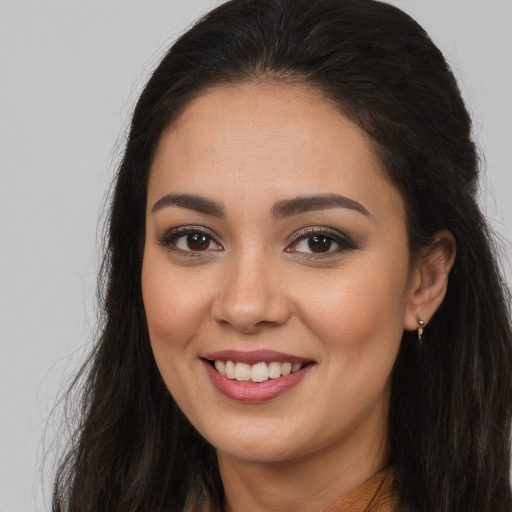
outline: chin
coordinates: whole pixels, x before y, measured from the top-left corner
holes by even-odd
[[[312,439],[304,439],[304,433],[308,430],[304,428],[278,428],[278,422],[270,423],[266,421],[259,421],[257,425],[242,425],[238,424],[236,428],[224,429],[225,434],[220,434],[218,430],[212,429],[212,436],[205,435],[206,439],[213,445],[219,455],[223,454],[230,458],[260,463],[277,463],[295,459],[315,450]]]

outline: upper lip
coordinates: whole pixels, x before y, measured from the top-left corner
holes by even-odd
[[[213,361],[217,360],[239,362],[252,365],[262,362],[268,363],[275,362],[289,362],[293,364],[296,363],[305,363],[313,361],[307,358],[302,357],[273,350],[268,350],[263,350],[246,351],[230,350],[225,350],[208,353],[202,356],[205,359]]]

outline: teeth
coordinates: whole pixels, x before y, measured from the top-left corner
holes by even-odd
[[[262,362],[252,365],[244,363],[236,363],[232,361],[225,361],[216,360],[214,363],[216,370],[221,374],[232,380],[243,381],[264,382],[270,379],[278,378],[282,376],[286,376],[299,370],[304,366],[300,363],[293,363],[287,362],[283,363],[277,362],[272,362],[268,364]]]
[[[252,366],[250,373],[251,375],[251,380],[255,382],[262,382],[268,380],[269,376],[269,370],[267,364],[263,363],[258,363]]]
[[[218,372],[222,375],[225,376],[226,374],[226,366],[224,362],[219,360],[216,360],[215,363],[215,367]]]
[[[225,376],[229,378],[230,379],[235,379],[235,371],[236,367],[234,363],[231,361],[227,361],[225,365]]]
[[[301,369],[302,365],[301,363],[294,363],[291,368],[291,372],[293,373]]]
[[[269,365],[269,377],[273,379],[277,378],[281,376],[281,363],[277,362],[271,362]]]
[[[292,364],[287,362],[285,363],[283,363],[281,367],[281,374],[284,376],[291,374]]]
[[[243,363],[236,363],[235,372],[235,379],[239,381],[247,381],[251,379],[251,369],[250,365]]]

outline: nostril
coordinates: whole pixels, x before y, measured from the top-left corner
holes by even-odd
[[[291,314],[291,309],[288,305],[287,301],[282,300],[283,304],[278,304],[279,298],[273,298],[269,297],[266,301],[250,303],[247,299],[234,304],[226,302],[216,304],[212,310],[212,317],[219,325],[224,327],[229,326],[240,332],[251,334],[258,331],[263,328],[267,328],[282,325],[288,320]]]

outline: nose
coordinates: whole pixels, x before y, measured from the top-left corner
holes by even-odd
[[[291,304],[286,293],[286,281],[283,277],[283,273],[276,269],[274,264],[263,258],[244,256],[234,261],[227,263],[219,278],[219,286],[212,305],[212,314],[215,321],[224,326],[230,326],[239,332],[248,333],[253,333],[265,327],[273,327],[285,324],[290,317],[292,312]]]

